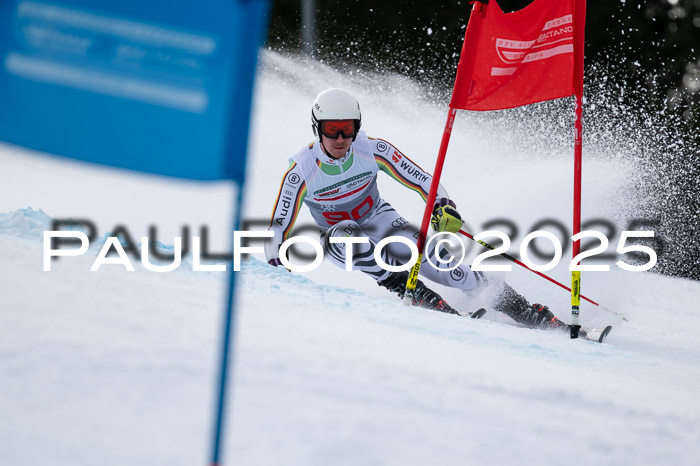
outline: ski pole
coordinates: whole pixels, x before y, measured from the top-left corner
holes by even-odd
[[[513,262],[542,277],[564,289],[571,292],[570,288],[542,273],[529,268],[526,264],[505,253],[501,253],[500,255]],[[581,298],[602,309],[607,312],[611,313],[625,321],[628,321],[624,314],[613,311],[588,298],[583,295],[580,295]],[[493,246],[480,240],[475,240],[473,236],[464,230],[459,230],[459,233],[471,239],[485,247],[492,250],[496,250]]]

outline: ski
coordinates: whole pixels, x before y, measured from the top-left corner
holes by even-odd
[[[476,311],[472,312],[465,312],[457,310],[457,314],[464,317],[470,317],[474,319],[479,319],[486,313],[486,309],[482,308],[481,308]]]
[[[607,326],[604,328],[595,328],[581,327],[579,331],[579,337],[589,341],[592,341],[600,343],[605,339],[612,329],[612,326]]]

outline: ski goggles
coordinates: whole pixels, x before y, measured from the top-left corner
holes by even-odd
[[[320,122],[320,129],[322,134],[327,137],[332,139],[336,139],[340,134],[346,139],[354,138],[356,134],[355,125],[355,120],[325,120]]]

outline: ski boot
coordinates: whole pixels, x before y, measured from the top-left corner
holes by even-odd
[[[533,320],[538,322],[537,326],[540,328],[560,328],[564,330],[568,330],[569,326],[562,321],[558,318],[549,310],[548,306],[537,303],[532,305],[532,309],[537,313],[535,318]]]
[[[447,304],[442,297],[424,285],[422,281],[418,280],[414,291],[412,305],[432,310],[453,314],[459,314],[456,310]],[[401,272],[392,272],[387,278],[382,281],[378,281],[377,284],[386,288],[390,291],[398,294],[402,300],[405,292],[405,287],[408,277],[408,271]]]
[[[507,284],[504,284],[504,291],[494,306],[494,309],[507,315],[517,322],[531,328],[552,329],[560,328],[567,331],[568,326],[551,312],[547,306],[538,303],[531,305],[526,299]]]

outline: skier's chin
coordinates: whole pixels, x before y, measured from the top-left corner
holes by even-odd
[[[344,147],[346,146],[343,146],[339,147],[333,147],[330,152],[332,157],[338,159],[343,157],[347,152],[348,148]]]

